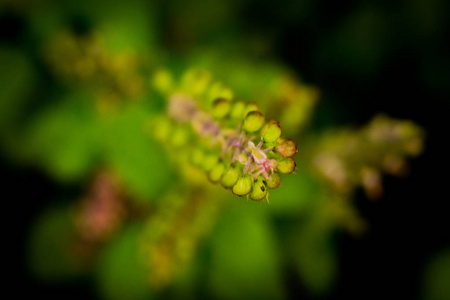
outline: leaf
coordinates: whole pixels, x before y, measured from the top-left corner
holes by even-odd
[[[5,47],[0,47],[0,65],[2,70],[0,73],[0,110],[1,114],[0,121],[0,145],[3,151],[6,151],[11,157],[16,158],[17,153],[20,149],[20,140],[19,138],[20,130],[23,126],[23,121],[27,107],[32,101],[31,92],[35,85],[35,75],[33,67],[26,55],[14,49],[10,49]]]
[[[68,207],[51,207],[42,214],[35,223],[31,231],[28,245],[27,258],[29,266],[33,274],[46,281],[63,281],[71,279],[75,276],[80,274],[81,268],[80,266],[71,254],[71,250],[73,234],[72,213]]]
[[[337,257],[332,242],[332,228],[326,224],[328,220],[321,220],[320,216],[314,216],[309,222],[305,223],[298,227],[293,232],[289,248],[293,256],[294,265],[298,272],[304,285],[314,294],[319,295],[323,295],[330,291],[335,281],[337,274]]]
[[[291,174],[288,176],[282,176],[280,186],[276,189],[270,191],[270,210],[275,214],[289,215],[290,216],[306,215],[316,208],[320,201],[317,201],[323,193],[318,183],[305,168],[300,167],[296,169],[295,174]]]
[[[441,300],[450,299],[450,287],[449,283],[450,273],[450,249],[446,249],[439,253],[434,255],[430,260],[425,268],[422,289],[422,295],[421,299],[428,300]]]
[[[24,145],[27,156],[34,160],[39,164],[50,172],[54,176],[60,180],[70,182],[78,180],[89,174],[95,162],[99,147],[98,139],[99,133],[95,118],[92,101],[94,100],[88,95],[82,92],[69,93],[62,96],[59,103],[47,109],[37,116],[30,125]]]
[[[147,134],[144,127],[146,123],[148,116],[140,106],[134,106],[126,109],[118,115],[109,120],[105,120],[102,126],[102,134],[103,154],[105,162],[113,168],[124,182],[127,189],[141,200],[146,201],[153,199],[158,198],[170,182],[171,176],[171,172],[170,165],[163,150],[160,146],[153,141]]]
[[[150,299],[152,294],[145,275],[145,261],[141,261],[140,250],[140,239],[141,227],[137,224],[132,224],[123,231],[116,240],[109,244],[100,257],[99,265],[97,275],[99,292],[105,299],[114,300],[119,300],[126,299],[131,300]]]
[[[213,294],[220,298],[229,299],[277,299],[283,297],[283,292],[277,254],[275,238],[264,212],[252,205],[244,205],[237,206],[226,214],[215,230],[211,243],[211,263],[209,284]]]

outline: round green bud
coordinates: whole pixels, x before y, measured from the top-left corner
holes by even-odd
[[[173,79],[171,73],[167,70],[165,69],[161,69],[156,72],[152,79],[152,82],[156,89],[163,92],[168,92],[172,89],[173,85]]]
[[[265,183],[263,182],[266,180],[257,179],[253,184],[251,194],[250,192],[250,197],[251,199],[256,201],[260,201],[267,195],[268,191]]]
[[[279,161],[278,160],[277,169],[280,173],[286,174],[289,174],[293,172],[295,169],[296,165],[295,161],[291,158],[286,158]]]
[[[248,174],[240,177],[239,178],[234,186],[233,185],[232,191],[235,195],[242,196],[243,196],[247,194],[252,190],[253,178],[251,175]]]
[[[209,154],[205,156],[203,161],[202,164],[203,169],[207,172],[211,171],[215,165],[216,165],[218,160],[218,156],[215,154]]]
[[[245,115],[244,116],[245,108],[245,104],[242,102],[237,102],[232,105],[230,114],[232,119],[242,119]]]
[[[231,108],[231,101],[227,99],[223,98],[218,98],[214,101],[213,106],[212,113],[213,117],[217,119],[221,119],[225,117],[230,112]]]
[[[205,157],[205,156],[204,152],[200,149],[198,148],[196,148],[192,150],[191,159],[192,163],[196,166],[201,166],[203,161]]]
[[[233,91],[222,83],[220,82],[214,82],[210,87],[208,93],[208,103],[212,103],[215,99],[219,98],[232,99],[233,97]]]
[[[181,126],[177,126],[170,136],[170,141],[172,145],[176,147],[180,147],[186,145],[189,139],[189,133],[187,129],[187,128]]]
[[[189,70],[183,74],[182,83],[183,86],[185,90],[196,95],[199,95],[205,92],[207,88],[211,81],[211,74],[205,71],[201,70],[193,69]]]
[[[240,173],[236,168],[229,166],[223,173],[223,175],[221,179],[221,184],[226,188],[232,188],[237,182],[239,178],[240,174]]]
[[[268,179],[265,180],[268,188],[273,189],[275,189],[279,187],[281,180],[281,178],[279,174],[274,172],[274,173],[271,174]]]
[[[213,183],[217,183],[221,178],[225,170],[225,168],[224,164],[220,163],[219,163],[212,168],[209,174],[209,178]]]
[[[162,142],[166,142],[169,138],[171,134],[173,129],[173,126],[168,118],[160,118],[156,121],[151,123],[148,129],[150,131],[153,133],[156,139]]]
[[[296,143],[293,140],[280,138],[275,148],[275,152],[276,151],[285,157],[291,157],[297,153],[298,151]]]
[[[246,116],[243,125],[243,129],[248,132],[255,132],[261,129],[265,123],[265,119],[264,115],[260,112],[256,111],[250,111]]]
[[[265,143],[272,143],[276,141],[281,135],[281,128],[278,122],[276,121],[272,121],[269,123],[263,128],[262,133],[263,138]]]
[[[250,103],[246,105],[244,111],[244,116],[246,116],[249,112],[254,111],[258,111],[258,106],[254,103]]]

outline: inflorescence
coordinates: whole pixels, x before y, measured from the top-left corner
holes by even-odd
[[[167,105],[168,119],[158,120],[155,135],[162,140],[171,140],[172,144],[189,151],[189,159],[190,163],[202,169],[207,175],[211,182],[220,184],[239,196],[249,195],[252,200],[259,201],[269,196],[268,189],[276,189],[280,184],[281,179],[279,173],[290,174],[295,170],[296,164],[292,157],[297,153],[297,144],[292,140],[281,137],[282,130],[280,124],[274,120],[266,121],[265,117],[255,104],[238,101],[232,101],[233,95],[230,89],[217,82],[211,82],[209,74],[188,72],[184,77],[181,88],[171,89],[167,94]]]

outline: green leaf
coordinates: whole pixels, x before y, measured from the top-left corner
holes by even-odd
[[[147,201],[159,197],[170,182],[172,172],[170,165],[162,148],[149,137],[145,130],[144,126],[146,123],[148,116],[139,106],[133,106],[126,109],[115,117],[104,122],[102,132],[103,154],[105,162],[117,172],[119,176],[123,181],[127,189],[141,200]]]
[[[97,156],[99,147],[98,138],[99,134],[92,103],[93,99],[88,94],[81,92],[71,93],[62,96],[59,103],[51,107],[40,114],[32,121],[27,132],[24,143],[25,151],[28,156],[50,172],[55,177],[63,181],[74,181],[79,180],[90,173]]]
[[[293,256],[295,266],[305,286],[314,294],[319,295],[323,295],[330,291],[335,281],[337,273],[337,258],[333,244],[331,233],[333,228],[327,225],[327,220],[322,220],[320,216],[316,215],[308,222],[295,229],[292,234],[292,238],[289,248]]]
[[[152,294],[150,287],[146,279],[146,265],[141,256],[140,247],[141,227],[134,223],[124,230],[117,239],[107,246],[100,258],[97,275],[99,292],[105,299],[112,300],[123,300],[121,299],[133,300],[150,299]]]
[[[300,166],[295,172],[295,174],[285,175],[281,177],[281,182],[278,188],[270,191],[270,211],[276,214],[293,215],[306,215],[316,208],[320,201],[320,198],[323,193],[319,184],[311,175],[307,170]]]
[[[430,260],[425,268],[424,275],[422,290],[422,295],[421,299],[428,300],[441,300],[450,299],[450,287],[449,283],[450,273],[450,249],[447,248],[439,253],[434,255]]]
[[[267,219],[264,211],[253,205],[249,205],[244,202],[224,215],[214,233],[211,243],[211,262],[209,284],[213,294],[220,298],[229,299],[277,299],[283,297],[279,266],[279,261],[274,234]]]
[[[71,254],[71,250],[74,234],[72,222],[73,218],[71,210],[66,207],[52,207],[43,213],[36,221],[31,231],[28,246],[27,256],[28,264],[33,274],[45,281],[63,281],[68,280],[79,274],[82,268],[77,262]]]
[[[0,121],[0,147],[14,158],[17,158],[18,151],[20,151],[20,130],[23,126],[26,111],[33,98],[31,93],[35,86],[36,81],[35,72],[28,58],[20,51],[4,47],[0,47],[0,65],[2,70],[0,73],[0,110],[1,114]]]

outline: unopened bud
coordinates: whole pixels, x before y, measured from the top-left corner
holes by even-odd
[[[263,180],[259,179],[258,179],[253,183],[252,190],[250,196],[251,199],[257,201],[259,201],[263,199],[267,194],[268,193],[266,185]]]
[[[239,178],[234,186],[233,185],[232,191],[235,195],[242,196],[246,195],[247,194],[251,192],[253,180],[252,176],[247,174],[248,175],[246,175],[239,177]]]
[[[230,114],[232,119],[241,119],[245,117],[244,113],[245,111],[245,104],[242,102],[237,102],[232,105]]]
[[[246,116],[249,112],[254,111],[259,111],[258,106],[254,103],[250,103],[246,105],[244,111],[244,116]]]
[[[176,147],[180,147],[185,146],[189,139],[189,130],[188,132],[187,128],[178,126],[173,132],[170,137],[170,141],[173,146]]]
[[[296,165],[295,161],[291,158],[286,158],[279,161],[278,160],[277,169],[280,173],[286,174],[289,174],[293,172],[295,169]]]
[[[263,129],[262,131],[262,135],[264,140],[264,142],[269,143],[275,142],[280,136],[281,134],[281,128],[278,122],[276,121],[272,121],[266,125]]]
[[[246,116],[245,121],[244,119],[243,129],[247,131],[248,132],[255,132],[261,129],[265,123],[265,119],[264,115],[260,112],[256,111],[250,111]]]
[[[204,152],[200,149],[198,148],[194,148],[196,149],[193,149],[191,156],[192,163],[196,166],[201,166],[201,165],[203,161],[205,156]]]
[[[279,174],[274,172],[275,173],[272,173],[266,181],[267,187],[271,189],[275,189],[279,187],[281,180],[281,178]]]
[[[152,78],[153,82],[152,82],[156,89],[163,92],[168,92],[172,89],[173,85],[173,79],[169,71],[164,69],[160,70],[158,70]]]
[[[209,179],[214,183],[218,182],[221,178],[224,172],[225,168],[224,164],[220,163],[219,163],[212,168],[209,174]]]
[[[213,167],[217,164],[218,158],[218,156],[214,154],[210,154],[206,156],[205,157],[202,163],[202,165],[203,169],[207,172],[211,171]]]
[[[162,142],[166,142],[168,140],[173,129],[173,127],[169,119],[165,118],[160,118],[154,122],[151,122],[149,128],[148,126],[148,131],[154,134],[155,138],[160,141]]]
[[[227,99],[223,98],[218,98],[214,101],[213,106],[212,114],[215,119],[221,119],[223,118],[230,112],[231,108],[231,101]]]
[[[275,148],[276,151],[285,157],[291,157],[297,153],[298,152],[296,143],[292,140],[288,139],[284,139],[280,138],[278,141],[278,143]]]
[[[232,99],[233,97],[233,91],[220,82],[214,82],[210,87],[208,94],[209,103],[212,103],[215,99],[219,98]]]
[[[203,93],[204,93],[211,81],[211,76],[212,75],[207,72],[202,70],[191,69],[189,70],[183,74],[182,83],[184,89],[195,95],[199,95]]]
[[[239,178],[239,172],[236,168],[232,167],[228,167],[224,172],[221,181],[222,185],[226,188],[232,188],[237,182]]]

